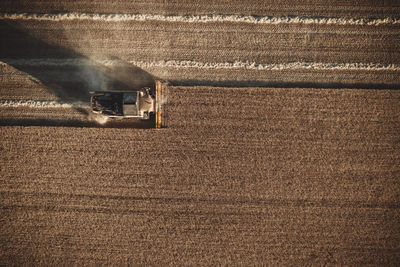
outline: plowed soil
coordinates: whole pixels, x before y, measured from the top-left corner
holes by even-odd
[[[226,265],[397,265],[400,261],[400,87],[399,24],[371,25],[307,24],[302,23],[261,25],[237,22],[194,23],[190,22],[72,20],[0,19],[0,75],[0,265],[96,265],[100,264],[113,265]],[[382,18],[398,16],[400,8],[396,1],[336,1],[332,5],[316,0],[308,3],[256,1],[208,1],[196,4],[186,1],[138,1],[133,4],[114,1],[112,5],[101,1],[76,1],[50,4],[46,1],[1,1],[0,12],[17,13],[54,13],[63,12],[196,15],[211,14],[362,18]],[[156,129],[134,122],[99,125],[91,119],[88,104],[89,91],[108,88],[133,89],[151,85],[159,78],[171,81],[168,97],[168,128]],[[281,69],[257,68],[258,64],[281,64]],[[244,67],[230,67],[234,62],[242,62]],[[301,63],[299,68],[292,68],[290,63]],[[306,67],[315,63],[328,67]],[[141,68],[131,62],[143,62]]]

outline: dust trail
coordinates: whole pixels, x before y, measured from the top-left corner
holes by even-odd
[[[93,121],[101,125],[105,125],[109,120],[110,119],[106,116],[99,114],[97,114],[89,113],[88,118],[89,121]]]
[[[77,20],[119,21],[151,21],[174,22],[197,23],[222,22],[244,23],[259,24],[318,24],[325,25],[329,24],[340,25],[363,25],[376,26],[383,25],[400,24],[400,18],[392,18],[388,17],[384,18],[362,18],[316,17],[294,16],[263,16],[241,15],[219,14],[191,15],[173,15],[151,14],[101,14],[85,13],[69,12],[67,13],[0,13],[0,19],[23,20],[37,20],[54,21]]]
[[[0,100],[0,107],[7,107],[16,108],[20,107],[39,108],[84,108],[88,107],[88,103],[76,101],[75,102],[59,101],[36,100],[35,100]]]
[[[329,63],[307,62],[272,63],[260,63],[245,61],[219,62],[178,61],[174,60],[162,61],[126,61],[136,67],[145,68],[143,69],[156,67],[161,68],[186,68],[209,69],[237,69],[260,70],[313,70],[342,70],[387,71],[400,71],[400,64],[365,63]],[[82,65],[86,66],[100,64],[104,66],[117,66],[122,62],[117,60],[71,59],[0,59],[0,65],[8,65],[39,66],[71,66]]]

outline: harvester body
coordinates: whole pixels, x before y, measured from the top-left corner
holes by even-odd
[[[166,127],[166,84],[160,81],[156,81],[156,86],[155,91],[147,87],[138,90],[126,91],[95,91],[91,92],[91,97],[90,101],[91,107],[91,111],[97,115],[103,117],[102,121],[106,121],[110,119],[125,119],[132,118],[142,120],[147,120],[154,119],[154,124],[155,128],[162,128]]]

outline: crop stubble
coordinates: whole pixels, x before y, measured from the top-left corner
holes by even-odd
[[[226,63],[238,61],[262,64],[297,62],[339,63],[360,63],[399,64],[399,25],[370,26],[332,25],[255,25],[244,23],[222,23],[134,22],[107,22],[82,20],[84,21],[18,21],[18,27],[2,23],[1,28],[8,37],[1,42],[0,58],[6,62],[8,58],[72,58],[77,56],[96,57],[112,57],[132,65],[129,61],[156,61],[165,60]],[[368,70],[318,70],[314,71],[294,69],[267,71],[252,69],[226,70],[213,69],[179,68],[162,66],[144,68],[154,76],[184,84],[191,84],[186,81],[204,85],[213,81],[224,81],[230,86],[247,81],[258,81],[265,84],[287,82],[300,87],[305,83],[324,83],[328,85],[337,83],[352,84],[356,83],[375,84],[399,84],[397,72]],[[79,69],[66,72],[64,68],[50,67],[48,78],[41,79],[50,79],[54,76],[63,82],[84,82],[82,78],[74,73],[83,71]],[[29,67],[32,74],[42,71],[42,68]]]
[[[369,84],[373,87],[399,86],[398,70],[276,70],[169,68],[151,67],[145,70],[155,76],[184,83],[224,82],[231,86],[265,82],[274,85],[321,87],[363,86],[361,90],[349,89],[169,87],[169,128],[158,131],[152,129],[99,128],[88,122],[84,111],[73,109],[46,109],[1,107],[1,169],[0,264],[29,263],[123,264],[154,263],[214,264],[218,263],[323,264],[394,264],[400,261],[399,184],[400,94],[398,90],[367,90]],[[9,37],[1,40],[0,59],[67,58],[79,56],[115,56],[124,61],[190,60],[202,62],[232,62],[236,60],[263,63],[314,62],[399,64],[399,26],[277,25],[262,26],[243,23],[193,23],[66,21],[61,22],[35,21],[8,21],[0,25],[0,31]],[[83,1],[59,3],[3,1],[0,10],[6,12],[95,12],[181,14],[237,14],[351,17],[384,17],[397,15],[399,6],[394,2],[384,0],[370,8],[372,1],[354,4],[347,1],[337,1],[335,6],[327,6],[320,1],[313,1],[312,5],[281,2],[276,4],[241,1],[226,4],[218,2],[178,5],[174,2],[137,1],[134,6],[116,1],[111,6],[99,0],[94,4]],[[0,66],[0,100],[75,100],[77,94],[67,94],[84,83],[78,67],[32,66],[14,66],[6,62]],[[59,127],[34,127],[12,126],[36,121],[40,126],[41,121],[59,121]]]
[[[318,16],[336,17],[334,16],[354,17],[352,16],[371,18],[369,17],[396,16],[399,14],[400,6],[398,2],[394,0],[377,1],[373,0],[362,1],[352,0],[353,1],[339,0],[333,1],[315,0],[306,2],[298,0],[294,1],[282,0],[277,1],[273,0],[249,0],[243,1],[239,0],[227,1],[220,0],[212,1],[201,1],[181,0],[167,1],[159,0],[126,2],[122,0],[115,0],[111,5],[108,1],[102,0],[90,1],[84,0],[77,0],[65,2],[59,2],[38,0],[34,0],[27,2],[19,0],[15,1],[11,0],[4,0],[0,5],[1,9],[7,12],[41,12],[45,13],[70,11],[81,12],[106,13],[136,13],[179,14],[183,15],[190,14],[235,14],[280,16],[285,15]]]
[[[125,60],[191,60],[209,62],[224,62],[234,59],[260,63],[291,62],[362,62],[399,63],[398,51],[399,25],[365,26],[360,31],[360,26],[350,25],[310,25],[304,24],[284,25],[257,25],[245,23],[189,23],[148,21],[150,22],[110,22],[85,20],[69,21],[31,21],[18,21],[18,28],[23,29],[33,36],[55,46],[52,51],[34,51],[39,48],[35,46],[18,49],[22,44],[14,28],[7,29],[3,24],[3,31],[8,35],[8,39],[2,41],[9,44],[15,43],[12,51],[4,49],[2,57],[18,56],[31,57],[41,57],[41,54],[60,56],[60,52],[56,48],[61,44],[62,48],[72,49],[86,55],[110,53]],[[6,55],[6,51],[12,55]]]

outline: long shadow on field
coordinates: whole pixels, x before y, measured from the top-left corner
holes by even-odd
[[[76,101],[87,103],[89,106],[90,91],[109,90],[135,90],[145,87],[155,88],[155,80],[153,76],[140,68],[118,58],[102,56],[100,60],[93,60],[73,50],[50,44],[39,39],[22,30],[15,25],[0,20],[0,60],[4,62],[18,70],[30,75],[33,82],[39,83],[46,88],[53,95],[63,102]],[[1,125],[32,125],[77,126],[88,127],[95,123],[88,120],[88,122],[66,120],[56,121],[45,119],[38,119],[36,123],[34,119],[25,119],[9,118],[11,119],[2,120]],[[74,109],[83,114],[88,115],[88,109],[78,107]],[[120,127],[125,127],[123,123],[119,123]],[[45,60],[48,64],[40,64]]]
[[[84,121],[69,119],[61,120],[49,119],[45,119],[39,118],[37,119],[15,118],[0,119],[0,126],[40,126],[63,127],[74,127],[97,128],[126,128],[145,129],[149,129],[154,128],[154,122],[150,120],[148,121],[128,120],[124,120],[112,121],[106,124],[107,125],[102,125],[94,121]]]

